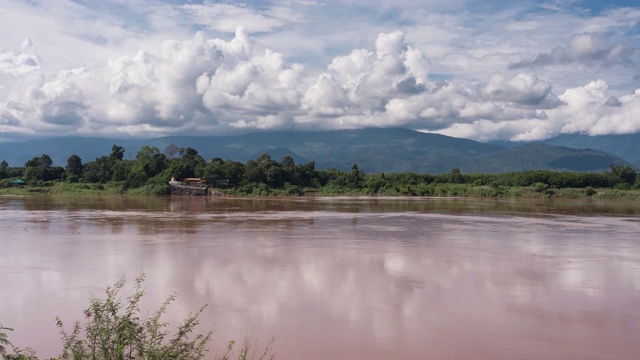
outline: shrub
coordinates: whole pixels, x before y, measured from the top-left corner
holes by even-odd
[[[125,283],[124,278],[106,289],[104,299],[93,297],[90,301],[90,307],[83,311],[87,321],[83,327],[77,320],[69,333],[64,329],[62,321],[57,317],[56,321],[62,335],[63,351],[59,359],[199,359],[203,358],[213,332],[196,335],[192,340],[188,337],[198,323],[198,317],[203,311],[204,307],[184,320],[172,337],[167,329],[168,324],[161,320],[169,304],[175,300],[175,295],[169,296],[157,311],[149,318],[144,319],[141,315],[139,305],[145,291],[142,286],[144,274],[136,279],[133,294],[123,303],[118,296]]]
[[[9,341],[5,331],[13,331],[13,329],[4,327],[5,326],[0,325],[0,355],[5,355],[6,353],[7,347],[12,346],[11,342]]]
[[[535,192],[540,193],[544,193],[549,189],[549,185],[546,185],[548,184],[538,182],[538,183],[533,184],[533,188]]]
[[[50,360],[84,359],[105,360],[118,359],[123,360],[130,359],[203,359],[212,336],[212,332],[191,336],[199,322],[198,318],[205,307],[190,315],[171,333],[167,328],[169,324],[161,320],[168,307],[175,299],[175,295],[169,296],[161,306],[149,317],[142,317],[139,305],[145,293],[143,286],[144,274],[135,279],[133,294],[122,301],[119,295],[125,283],[124,278],[106,289],[104,298],[92,297],[88,308],[83,311],[86,320],[83,325],[77,320],[70,331],[66,331],[61,320],[56,318],[62,340],[62,353],[59,357]],[[272,352],[273,339],[261,352],[257,352],[255,345],[246,341],[240,348],[236,349],[236,342],[232,339],[224,353],[217,355],[214,359],[221,360],[274,359]],[[38,360],[35,354],[30,348],[22,349],[15,348],[9,341],[5,331],[14,330],[0,325],[0,358],[7,360]],[[7,347],[14,349],[8,354]]]
[[[496,188],[489,186],[475,186],[469,189],[468,190],[466,196],[477,197],[496,197],[500,195],[501,195],[500,190]]]
[[[285,194],[288,196],[299,196],[304,195],[304,193],[303,189],[295,185],[293,185],[285,184]]]
[[[170,195],[170,188],[167,184],[162,184],[148,183],[138,188],[131,189],[127,191],[128,194],[143,195]]]

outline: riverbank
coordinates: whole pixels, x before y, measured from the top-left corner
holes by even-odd
[[[263,186],[245,186],[228,189],[220,189],[212,188],[209,192],[210,196],[275,197],[290,196],[288,197],[309,196],[388,196],[409,197],[413,196],[434,197],[504,198],[563,198],[574,199],[579,198],[640,200],[640,190],[634,189],[599,188],[588,187],[584,188],[553,188],[541,183],[525,187],[509,186],[478,186],[471,184],[430,184],[414,189],[410,187],[399,187],[383,189],[373,192],[369,189],[352,189],[328,187],[301,189],[273,189]],[[103,184],[97,183],[68,183],[58,182],[50,186],[32,186],[0,188],[0,195],[62,194],[73,195],[143,195],[147,196],[168,195],[168,189],[160,186],[124,189],[122,184],[116,183]]]

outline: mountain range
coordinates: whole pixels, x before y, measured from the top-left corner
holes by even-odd
[[[242,162],[253,159],[265,152],[278,161],[285,155],[291,155],[297,163],[316,162],[316,169],[332,168],[348,171],[354,163],[365,173],[386,172],[446,173],[457,167],[464,173],[495,173],[529,170],[580,171],[606,171],[614,164],[640,166],[640,134],[591,137],[584,135],[563,135],[542,142],[530,143],[482,143],[470,140],[397,128],[371,128],[367,129],[308,132],[266,132],[229,136],[172,136],[140,140],[129,140],[102,138],[64,137],[0,144],[0,159],[8,162],[10,166],[23,166],[29,159],[46,153],[52,158],[54,165],[64,166],[68,157],[73,154],[79,155],[84,163],[94,160],[98,157],[110,154],[113,144],[125,147],[125,158],[134,158],[143,145],[154,146],[163,151],[171,144],[181,147],[193,147],[207,160],[217,157]]]

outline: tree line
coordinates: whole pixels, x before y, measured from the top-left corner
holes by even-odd
[[[46,154],[28,160],[23,167],[9,167],[5,160],[0,163],[0,187],[10,186],[12,180],[21,179],[31,186],[48,186],[59,182],[85,184],[103,184],[119,188],[121,192],[135,192],[151,194],[169,194],[168,181],[173,177],[177,179],[192,178],[203,178],[211,184],[224,184],[225,191],[237,195],[303,195],[307,193],[342,194],[416,195],[420,196],[447,195],[447,191],[443,184],[465,185],[484,189],[484,195],[499,194],[500,187],[532,187],[539,192],[567,188],[597,188],[640,189],[640,177],[635,169],[621,165],[612,165],[610,171],[599,173],[557,172],[544,170],[515,172],[498,174],[462,174],[458,168],[444,174],[393,173],[364,174],[355,163],[348,172],[331,168],[319,170],[313,161],[297,165],[291,156],[285,154],[279,162],[266,153],[245,162],[226,160],[217,157],[207,161],[193,147],[181,148],[171,143],[163,152],[155,146],[143,146],[134,159],[124,159],[125,148],[113,144],[111,153],[85,163],[75,153],[68,158],[66,166],[53,166],[51,158]]]

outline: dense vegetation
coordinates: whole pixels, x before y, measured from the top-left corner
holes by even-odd
[[[640,177],[635,169],[621,165],[611,165],[610,171],[581,173],[577,172],[527,171],[498,174],[463,174],[456,167],[446,174],[386,173],[364,174],[354,163],[349,171],[340,171],[333,168],[318,170],[313,160],[304,164],[296,164],[291,156],[285,154],[279,162],[266,153],[244,163],[216,158],[206,161],[193,147],[179,148],[171,143],[163,152],[152,146],[143,146],[134,159],[124,159],[125,150],[122,146],[112,145],[111,153],[84,164],[76,154],[70,156],[65,167],[53,166],[50,157],[46,154],[27,161],[23,167],[9,167],[5,161],[0,162],[0,187],[10,187],[16,179],[24,180],[31,191],[54,192],[98,192],[161,195],[169,193],[168,181],[173,177],[180,179],[196,177],[206,179],[212,188],[217,188],[222,193],[232,195],[351,195],[432,196],[479,196],[483,197],[502,196],[593,196],[600,192],[594,189],[632,190],[640,188]]]

